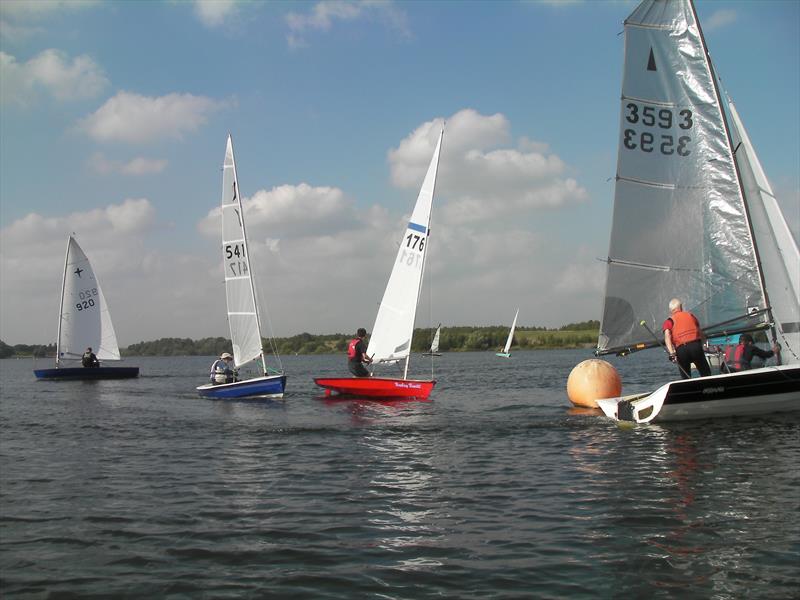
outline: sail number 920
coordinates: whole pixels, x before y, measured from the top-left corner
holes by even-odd
[[[76,308],[79,312],[90,308],[96,305],[94,298],[98,296],[97,288],[92,288],[84,290],[78,292],[78,296],[80,301],[76,304]]]
[[[625,107],[625,121],[633,125],[655,129],[655,132],[647,131],[639,131],[633,128],[624,128],[623,133],[623,146],[629,150],[640,150],[646,153],[657,151],[664,155],[676,154],[682,157],[688,156],[691,152],[689,146],[692,140],[689,135],[676,135],[662,131],[671,130],[676,126],[679,134],[681,130],[687,133],[693,128],[694,123],[692,110],[683,109],[674,113],[670,108],[661,108],[629,102]]]

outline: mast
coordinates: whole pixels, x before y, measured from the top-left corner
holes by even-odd
[[[245,224],[244,211],[241,200],[241,194],[236,167],[235,157],[231,134],[229,133],[228,138],[230,142],[233,171],[233,177],[236,187],[236,198],[240,213],[240,222],[242,230],[243,245],[247,262],[249,283],[256,320],[256,327],[261,353],[262,372],[266,375],[267,369],[260,324],[260,318],[255,294],[254,277],[250,262],[250,254]]]
[[[65,256],[65,260],[62,281],[62,285],[60,298],[58,328],[56,350],[56,367],[60,368],[60,357],[61,335],[63,315],[63,311],[64,295],[68,264],[72,238],[72,234],[68,238],[67,250]]]
[[[704,35],[694,4],[694,0],[687,0],[697,27],[703,50],[704,57],[711,76],[712,83],[720,114],[724,128],[727,142],[737,181],[742,202],[747,228],[754,254],[759,284],[766,309],[770,307],[769,299],[766,288],[760,256],[752,224],[746,195],[740,171],[734,151],[728,120],[719,88],[717,77]],[[777,341],[777,337],[771,312],[767,316],[773,323],[769,326],[774,345]],[[776,360],[780,365],[780,355]]]
[[[416,308],[419,303],[424,277],[425,268],[427,261],[427,255],[429,250],[430,232],[430,220],[432,209],[428,211],[428,219],[426,225],[426,249],[423,254],[422,271],[419,281],[415,304],[415,318],[411,324],[411,330],[409,336],[409,351],[406,357],[404,369],[403,379],[407,379],[407,376],[411,352],[411,341],[413,338],[413,333],[416,317]],[[435,195],[435,191],[438,174],[438,170],[441,153],[441,146],[443,138],[444,128],[444,122],[440,131],[439,139],[437,143],[436,166],[433,183],[433,187],[431,191],[431,200]]]

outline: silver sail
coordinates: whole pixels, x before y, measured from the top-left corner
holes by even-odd
[[[617,351],[655,343],[651,334],[639,325],[644,320],[653,331],[659,332],[670,298],[677,297],[712,332],[739,332],[766,323],[768,315],[746,209],[720,99],[702,37],[691,3],[685,0],[644,0],[625,22],[625,61],[622,90],[617,176],[604,305],[597,353]]]

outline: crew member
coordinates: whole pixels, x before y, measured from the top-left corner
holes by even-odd
[[[770,358],[777,354],[781,349],[780,345],[776,343],[771,350],[763,350],[755,345],[753,338],[750,334],[741,334],[738,345],[733,349],[732,356],[726,358],[724,372],[737,372],[751,369],[752,357],[757,356],[762,359]]]
[[[219,358],[211,365],[210,379],[212,384],[218,384],[231,383],[235,381],[235,370],[232,368],[233,358],[231,354],[226,352],[221,354]]]
[[[347,354],[348,360],[348,367],[351,373],[357,377],[369,377],[370,373],[362,363],[371,363],[372,359],[366,355],[367,345],[364,340],[367,331],[363,328],[357,329],[357,336],[349,342]]]
[[[82,366],[88,368],[98,368],[100,365],[99,361],[96,356],[93,352],[91,347],[88,347],[82,357]]]
[[[683,310],[681,300],[674,298],[669,303],[670,316],[665,321],[662,327],[664,334],[665,345],[669,353],[670,360],[677,363],[682,378],[687,379],[691,377],[691,366],[693,362],[702,377],[711,375],[711,371],[705,356],[703,348],[704,337],[697,318],[690,312]]]

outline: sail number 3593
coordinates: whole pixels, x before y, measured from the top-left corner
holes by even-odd
[[[245,247],[243,243],[229,244],[225,245],[224,250],[226,269],[230,269],[230,276],[235,277],[246,276],[248,273],[248,266],[245,254]]]
[[[692,111],[688,109],[683,109],[674,114],[670,108],[661,108],[629,102],[625,107],[625,121],[633,125],[654,129],[656,131],[638,131],[632,128],[624,128],[623,133],[623,146],[629,150],[639,150],[646,153],[659,152],[664,155],[677,155],[686,158],[691,152],[689,145],[693,139],[687,135],[674,135],[663,130],[672,130],[673,126],[687,133],[692,129],[694,124]]]

